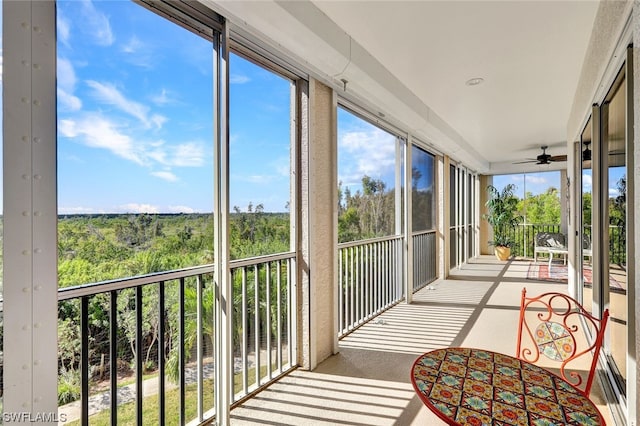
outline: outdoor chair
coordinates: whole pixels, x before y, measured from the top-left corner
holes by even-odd
[[[590,392],[596,369],[599,355],[609,314],[608,309],[604,311],[602,319],[595,318],[574,299],[564,294],[550,292],[534,297],[526,297],[526,287],[522,291],[517,341],[517,358],[548,368],[547,365],[559,365],[559,375],[576,389],[588,397]]]
[[[589,260],[589,263],[592,263],[592,247],[591,238],[588,234],[583,234],[582,237],[582,252],[583,258],[588,256]]]

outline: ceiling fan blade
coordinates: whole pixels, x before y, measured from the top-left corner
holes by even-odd
[[[567,161],[567,155],[555,155],[557,156],[552,156],[547,160],[552,162],[563,161]]]
[[[539,160],[535,159],[530,160],[517,162],[511,163],[514,164],[520,164],[531,163],[535,163]]]

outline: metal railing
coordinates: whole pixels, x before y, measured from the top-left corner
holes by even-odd
[[[398,236],[392,236],[338,244],[339,282],[338,321],[338,335],[343,336],[349,332],[402,299],[403,295],[402,282],[402,246],[403,238]]]
[[[511,254],[517,256],[528,257],[532,257],[534,253],[535,237],[537,233],[542,232],[556,233],[560,232],[560,224],[521,224],[512,229],[510,235],[514,242],[513,246],[511,248]]]
[[[511,236],[515,242],[511,249],[511,253],[516,256],[529,257],[533,257],[535,242],[535,237],[537,233],[542,232],[557,233],[561,232],[559,224],[521,224],[512,230]],[[609,225],[609,260],[610,264],[626,265],[626,231],[623,226]],[[583,233],[591,239],[592,232],[590,224],[583,227]]]
[[[213,354],[216,289],[213,282],[213,264],[59,289],[59,310],[78,310],[80,321],[79,349],[80,395],[80,423],[89,424],[90,397],[97,397],[103,401],[101,411],[109,411],[110,424],[135,422],[145,424],[158,421],[183,424],[193,421],[201,422],[212,418],[215,410],[213,397],[215,360]],[[233,334],[234,393],[233,401],[237,401],[269,383],[296,365],[295,350],[295,252],[275,255],[232,261],[230,265],[233,284],[233,311],[231,315]],[[132,365],[134,383],[127,385],[119,381],[120,364]],[[132,418],[123,417],[121,405],[134,404]],[[109,379],[105,391],[96,388],[106,369]],[[156,404],[156,413],[150,413],[149,407]]]
[[[234,286],[233,335],[233,350],[236,367],[234,372],[235,380],[233,401],[239,401],[286,372],[296,365],[296,328],[295,253],[286,253],[231,262],[231,273]]]
[[[412,238],[413,260],[413,292],[418,291],[432,282],[437,278],[437,271],[436,264],[437,260],[436,245],[436,231],[422,231],[413,233]]]

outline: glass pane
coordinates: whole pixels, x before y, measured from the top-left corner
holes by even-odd
[[[581,178],[582,184],[581,210],[582,210],[581,222],[582,230],[582,244],[580,248],[582,251],[582,261],[581,263],[582,273],[579,279],[583,288],[582,295],[582,302],[584,307],[588,312],[592,312],[593,298],[592,255],[592,209],[593,205],[592,194],[592,162],[591,158],[592,150],[592,125],[590,119],[581,136],[582,154]]]
[[[395,214],[396,137],[362,119],[342,108],[338,108],[338,171],[339,193],[338,234],[339,242],[353,241],[385,236],[394,235],[396,219]]]
[[[213,161],[213,48],[211,42],[133,2],[58,1],[57,14],[58,244],[59,252],[58,267],[60,288],[212,263],[213,256]],[[143,380],[158,382],[160,353],[169,362],[176,359],[178,346],[177,308],[178,282],[146,284],[141,290],[143,351],[136,353],[136,289],[117,291],[116,322],[111,322],[109,292],[89,298],[90,367],[90,396],[109,401],[111,368],[117,371],[119,389],[128,394],[136,377],[136,359],[143,360]],[[65,405],[79,398],[79,299],[59,304],[59,405]],[[212,324],[212,286],[210,275],[186,278],[186,332],[187,368],[193,373],[195,357],[188,354],[196,347],[195,306],[197,288],[203,291],[203,322]],[[176,380],[167,364],[167,394],[149,393],[143,397],[144,423],[157,423],[159,397],[167,399],[166,423],[178,423]],[[121,398],[117,415],[120,424],[134,424],[133,398]],[[193,374],[187,385],[187,421],[195,415],[191,407],[197,407]],[[212,361],[211,330],[204,330],[203,354],[205,366]],[[160,335],[159,286],[165,288],[165,335]],[[109,422],[109,404],[102,404],[92,416],[90,423]],[[110,359],[109,324],[117,324],[116,359]],[[204,411],[213,408],[213,392],[204,392]],[[205,368],[205,388],[212,389],[213,369]],[[66,418],[74,421],[75,409]]]
[[[230,246],[232,259],[238,259],[290,251],[290,225],[289,214],[291,187],[291,133],[291,113],[290,109],[291,85],[290,81],[235,54],[230,54],[230,205],[231,209],[230,226]]]
[[[434,167],[435,163],[435,156],[413,145],[412,150],[412,232],[428,230],[435,229],[435,206],[434,189],[435,171]]]
[[[457,236],[457,212],[458,200],[456,196],[457,192],[457,171],[455,166],[451,165],[450,168],[450,186],[449,190],[450,210],[450,231],[449,229],[450,237],[450,268],[454,268],[458,265],[457,252],[458,243]]]
[[[514,230],[514,244],[512,248],[512,254],[534,259],[535,237],[538,232],[548,232],[557,233],[561,231],[560,171],[542,172],[494,176],[494,185],[499,191],[509,184],[514,184],[516,188],[514,193],[519,199],[519,212],[522,217],[521,225]],[[548,262],[540,260],[545,254],[539,253],[535,256],[540,264],[535,271],[530,271],[538,275],[547,275]],[[566,277],[566,266],[562,264],[552,275]]]
[[[608,109],[603,109],[607,115],[608,131],[606,137],[608,176],[609,186],[608,190],[609,246],[609,274],[605,274],[609,281],[605,283],[605,292],[608,284],[610,317],[609,328],[609,345],[615,373],[620,390],[624,392],[626,384],[627,324],[627,273],[626,250],[626,184],[627,180],[626,153],[626,79],[620,84],[608,105]]]

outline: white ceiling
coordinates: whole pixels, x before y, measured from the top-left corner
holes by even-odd
[[[549,145],[548,154],[567,154],[567,124],[598,5],[598,1],[319,1],[310,2],[227,2],[219,3],[238,28],[258,30],[260,35],[336,84],[343,78],[349,81],[347,88],[350,94],[368,101],[370,105],[402,124],[437,147],[481,172],[495,173],[513,168],[511,163],[539,155],[541,145]],[[467,86],[464,82],[477,76],[485,80],[478,86]],[[555,163],[556,167],[564,167],[567,163]]]

